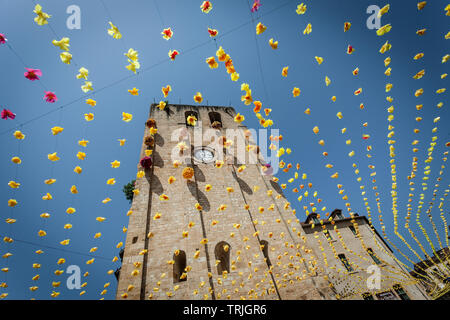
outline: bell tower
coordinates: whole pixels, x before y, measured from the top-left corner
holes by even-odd
[[[138,169],[144,175],[136,180],[136,187],[139,191],[134,197],[130,211],[128,230],[116,296],[119,299],[335,299],[328,282],[318,268],[317,257],[307,247],[306,237],[300,224],[272,173],[274,167],[266,163],[254,141],[255,135],[239,122],[234,109],[230,107],[167,105],[161,110],[157,104],[152,104],[146,125]]]

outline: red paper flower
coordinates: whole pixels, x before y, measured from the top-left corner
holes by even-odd
[[[173,36],[173,32],[170,27],[165,29],[164,29],[161,34],[162,34],[164,39],[168,40]]]
[[[140,160],[140,164],[143,168],[148,169],[151,167],[152,163],[152,159],[150,157],[146,156],[144,157]]]
[[[4,34],[0,33],[0,44],[4,44],[7,40]]]
[[[58,99],[55,94],[55,93],[49,91],[45,91],[46,95],[45,93],[44,99],[47,102],[51,103],[55,103]]]
[[[352,54],[354,52],[354,48],[350,45],[348,45],[347,52],[347,54]]]
[[[172,61],[175,60],[176,56],[180,53],[176,50],[170,50],[168,54],[170,58]]]
[[[210,35],[210,37],[213,37],[217,36],[218,32],[216,29],[214,29],[208,28],[208,32]]]
[[[42,76],[42,73],[40,69],[24,68],[28,71],[24,73],[24,76],[28,79],[32,81],[39,80],[40,80],[39,76]]]
[[[203,1],[202,5],[200,6],[201,10],[205,13],[209,13],[212,9],[212,5],[210,1]]]
[[[3,109],[1,112],[1,118],[7,120],[8,118],[13,119],[14,119],[16,115],[11,111],[7,109]]]

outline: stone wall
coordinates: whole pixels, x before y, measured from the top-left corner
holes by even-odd
[[[185,111],[194,111],[198,113],[199,124],[205,130],[210,129],[209,112],[214,111],[221,115],[223,128],[214,132],[219,136],[224,134],[226,128],[235,128],[243,140],[245,127],[234,122],[235,111],[231,108],[169,105],[162,111],[152,104],[149,117],[156,120],[158,130],[152,156],[154,166],[146,171],[146,177],[137,180],[137,187],[141,192],[133,198],[124,255],[117,291],[117,299],[124,299],[123,294],[127,293],[126,299],[193,299],[237,299],[241,298],[274,299],[333,299],[333,294],[317,267],[317,259],[308,249],[302,228],[279,187],[270,176],[263,175],[261,169],[262,157],[253,150],[246,153],[259,161],[254,164],[247,164],[245,170],[238,172],[240,162],[229,154],[236,145],[226,150],[225,163],[222,168],[216,168],[213,163],[198,163],[193,158],[191,149],[182,153],[188,163],[174,169],[172,155],[178,153],[176,147],[180,140],[180,132],[189,134],[192,141],[195,128],[185,126]],[[177,249],[186,252],[187,264],[191,269],[187,274],[187,281],[173,283],[173,265],[168,264]],[[229,246],[231,270],[226,276],[219,274],[216,264],[215,246],[224,240]],[[188,181],[182,178],[181,172],[185,166],[192,166],[196,175]],[[262,240],[268,241],[268,251],[271,267],[267,264],[260,246]],[[199,145],[209,145],[212,137],[206,137]],[[161,194],[169,196],[169,201],[160,201]],[[170,175],[177,179],[173,184],[167,183]],[[204,191],[207,184],[213,185],[211,191]],[[217,211],[220,205],[228,206],[224,211]],[[197,202],[203,207],[200,211],[194,207]],[[141,152],[142,158],[147,147],[143,144]],[[200,244],[203,238],[208,238],[208,244]],[[160,219],[153,219],[156,213],[162,214]],[[183,231],[189,231],[188,238],[182,236]],[[194,260],[194,253],[200,251],[199,257]],[[227,192],[226,188],[233,188],[235,192]],[[138,275],[132,275],[133,270],[139,270]],[[194,223],[194,227],[188,228],[189,222]],[[146,127],[144,137],[150,133]],[[149,232],[153,235],[150,239],[146,236]],[[222,147],[216,146],[216,153]],[[261,214],[260,207],[265,207]]]

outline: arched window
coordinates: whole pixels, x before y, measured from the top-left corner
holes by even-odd
[[[264,240],[261,240],[260,243],[263,254],[266,262],[269,268],[270,268],[272,264],[271,263],[269,256],[268,246],[269,247],[268,241]]]
[[[178,255],[174,254],[173,257],[174,262],[173,267],[173,282],[175,283],[185,281],[187,280],[187,277],[185,273],[186,263],[186,256],[185,252],[180,250]]]
[[[209,116],[211,125],[213,128],[218,129],[222,128],[222,125],[221,116],[219,113],[215,112],[209,112]]]
[[[220,241],[215,247],[215,259],[219,261],[217,265],[217,270],[219,275],[222,275],[224,271],[230,272],[230,252],[231,248],[229,244],[224,241]]]
[[[193,116],[194,117],[198,120],[199,120],[198,113],[193,111],[187,111],[186,110],[185,115],[186,126],[191,126],[188,122],[187,120],[189,116]],[[197,126],[197,122],[198,123],[197,121],[195,126]]]

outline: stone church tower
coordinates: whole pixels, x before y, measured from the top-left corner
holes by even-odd
[[[140,191],[133,199],[116,298],[121,299],[335,299],[328,282],[317,266],[317,258],[307,246],[303,229],[279,186],[270,174],[273,168],[267,165],[247,128],[233,120],[237,113],[230,107],[168,105],[162,110],[154,103],[150,108],[149,120],[146,124],[140,159],[148,155],[151,159],[143,177],[136,180],[136,188]],[[193,176],[187,180],[182,173],[186,167],[193,169]],[[189,124],[189,115],[198,119],[194,125]],[[179,161],[179,166],[174,165],[174,161]],[[138,170],[144,170],[140,164]]]

